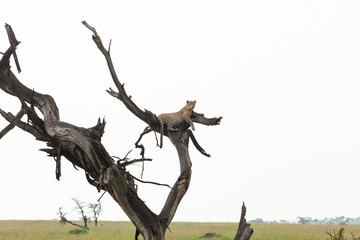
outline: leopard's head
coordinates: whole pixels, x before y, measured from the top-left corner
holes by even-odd
[[[187,101],[186,108],[191,111],[195,108],[196,100],[192,101]]]

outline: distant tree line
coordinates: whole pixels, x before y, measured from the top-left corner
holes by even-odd
[[[339,216],[341,217],[330,218],[318,219],[313,219],[310,217],[298,217],[298,222],[296,223],[303,224],[322,224],[341,225],[360,224],[360,217],[354,218],[347,218],[343,216]]]
[[[270,221],[266,221],[261,218],[257,218],[248,222],[253,223],[288,223],[307,224],[320,224],[339,225],[343,225],[360,224],[360,217],[354,218],[347,218],[343,216],[339,216],[341,217],[330,218],[318,219],[314,219],[310,217],[297,217],[297,221],[292,221],[282,220],[276,221],[274,220]]]

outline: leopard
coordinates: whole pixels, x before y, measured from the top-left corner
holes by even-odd
[[[157,116],[160,122],[160,143],[159,147],[162,148],[163,144],[164,124],[166,124],[168,132],[169,131],[176,131],[178,130],[177,126],[178,126],[184,121],[190,125],[192,130],[196,130],[195,129],[193,122],[190,117],[192,113],[194,108],[195,108],[196,100],[192,101],[187,101],[186,105],[179,111],[174,113],[164,113]]]

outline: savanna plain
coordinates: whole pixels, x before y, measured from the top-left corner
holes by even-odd
[[[79,240],[109,240],[111,239],[124,240],[134,239],[135,229],[131,222],[110,222],[108,221],[100,222],[96,228],[93,224],[88,225],[90,229],[85,233],[80,233],[76,234],[71,230],[76,229],[70,225],[63,226],[57,221],[0,221],[0,240],[70,240],[74,239]],[[250,240],[322,240],[330,239],[325,231],[337,231],[344,226],[346,239],[352,239],[351,232],[356,236],[360,236],[360,225],[340,226],[331,225],[287,224],[259,223],[252,223],[254,233]],[[166,239],[183,240],[207,239],[226,240],[234,239],[238,224],[236,223],[203,223],[181,222],[175,222],[170,225],[171,232],[167,230]]]

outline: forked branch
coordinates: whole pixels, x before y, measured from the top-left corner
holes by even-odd
[[[111,95],[121,100],[128,109],[139,118],[146,122],[150,125],[149,121],[155,121],[158,119],[154,118],[148,117],[152,115],[149,115],[145,112],[147,111],[143,111],[131,100],[131,96],[128,96],[124,88],[124,84],[121,84],[116,73],[110,54],[110,50],[106,50],[99,35],[97,33],[95,28],[91,26],[85,21],[81,22],[91,31],[92,31],[94,35],[93,34],[92,38],[96,45],[104,56],[106,60],[113,81],[119,92],[116,92],[110,88],[110,89],[106,91]]]
[[[22,107],[21,109],[15,117],[13,117],[8,126],[5,127],[0,133],[0,139],[4,136],[17,125],[17,124],[27,111],[27,109],[26,107]],[[0,108],[0,114],[5,115],[5,111],[4,113]]]
[[[159,216],[157,216],[159,224],[162,229],[162,233],[154,234],[154,228],[146,230],[142,229],[137,229],[146,239],[149,233],[150,234],[157,239],[163,239],[163,235],[171,221],[182,198],[185,194],[189,186],[191,177],[191,162],[188,148],[189,138],[191,138],[194,144],[199,151],[206,156],[210,156],[200,146],[191,132],[187,132],[189,125],[185,121],[178,127],[176,132],[171,132],[165,131],[164,135],[168,136],[177,150],[180,163],[180,175],[174,185],[168,196],[167,200]],[[124,84],[121,84],[118,78],[110,55],[110,51],[105,49],[99,36],[95,28],[83,21],[83,23],[93,34],[92,38],[96,45],[104,56],[106,61],[114,83],[117,88],[118,92],[117,92],[110,88],[108,91],[109,94],[123,102],[126,107],[135,115],[146,123],[151,128],[146,128],[140,136],[138,141],[136,142],[136,146],[142,149],[141,155],[144,157],[144,147],[139,144],[141,138],[152,130],[160,132],[160,122],[156,115],[147,110],[142,110],[132,101],[131,96],[127,95],[124,88]],[[190,116],[194,122],[206,125],[217,125],[221,122],[221,117],[217,118],[205,118],[204,115],[193,112],[194,113]],[[149,223],[144,223],[145,225],[149,225]]]

